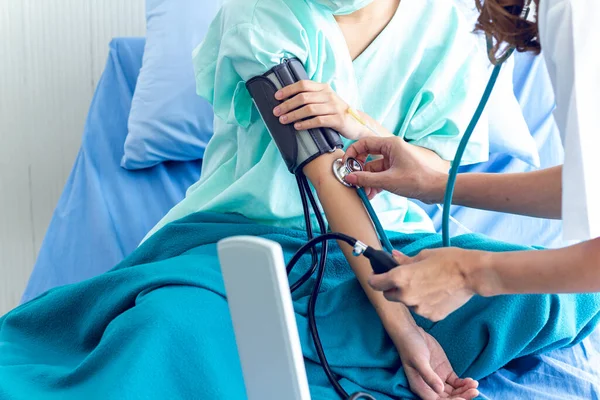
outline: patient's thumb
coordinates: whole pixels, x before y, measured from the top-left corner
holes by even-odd
[[[420,374],[422,378],[432,390],[438,394],[443,394],[445,387],[444,383],[438,374],[434,370],[429,363],[424,363],[418,367],[417,370]]]

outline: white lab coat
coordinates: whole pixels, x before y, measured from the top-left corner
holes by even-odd
[[[584,240],[600,236],[600,0],[540,0],[538,15],[541,44],[554,90],[557,106],[554,114],[565,149],[565,158],[563,170],[563,195],[562,202],[564,239],[569,240]]]

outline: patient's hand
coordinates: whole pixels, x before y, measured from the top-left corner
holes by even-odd
[[[478,397],[478,382],[471,379],[460,379],[454,371],[444,351],[438,342],[421,328],[415,326],[409,332],[405,331],[399,340],[394,340],[398,349],[411,389],[414,393],[424,400],[452,399],[457,400],[470,400]]]
[[[274,115],[279,117],[280,123],[285,124],[294,123],[295,130],[303,130],[322,127],[334,129],[348,139],[353,140],[372,135],[368,129],[354,119],[347,111],[349,107],[347,103],[342,100],[329,85],[308,80],[304,80],[285,87],[276,93],[276,99],[285,101],[273,110]]]

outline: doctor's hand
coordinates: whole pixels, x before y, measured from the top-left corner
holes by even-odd
[[[443,160],[436,154],[426,149],[410,144],[398,137],[381,138],[377,137],[368,137],[355,142],[346,150],[345,159],[354,158],[364,163],[369,155],[380,157],[365,164],[365,171],[352,173],[345,178],[347,182],[364,188],[370,199],[383,190],[408,198],[417,199],[430,204],[442,201],[447,180],[448,162]]]
[[[294,124],[295,130],[303,130],[322,127],[336,130],[343,136],[351,140],[356,140],[373,134],[368,129],[354,119],[347,111],[349,107],[335,92],[329,85],[307,80],[294,83],[280,90],[275,94],[276,100],[284,101],[272,111],[278,117],[281,124]]]
[[[487,271],[484,266],[486,252],[467,250],[457,248],[441,248],[443,249],[425,250],[412,258],[395,251],[393,256],[400,265],[385,274],[373,275],[369,280],[369,284],[373,289],[383,292],[387,300],[403,303],[416,313],[434,322],[441,320],[465,304],[476,294],[475,285],[475,273]],[[493,280],[493,275],[486,278]]]
[[[402,335],[402,338],[396,346],[399,352],[401,359],[411,390],[422,399],[427,400],[449,399],[456,400],[470,400],[479,396],[478,388],[478,382],[470,378],[460,379],[454,371],[444,351],[436,339],[416,325]]]

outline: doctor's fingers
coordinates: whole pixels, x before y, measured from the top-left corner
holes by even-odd
[[[415,313],[424,317],[433,322],[438,322],[444,319],[457,309],[449,301],[447,296],[417,296],[413,297],[407,296],[401,301],[410,308],[409,309]]]
[[[346,152],[344,159],[345,161],[349,158],[361,159],[365,159],[370,155],[382,155],[385,157],[389,156],[393,147],[394,141],[398,139],[395,137],[383,138],[371,136],[366,138],[361,139],[349,146]]]
[[[394,290],[401,289],[406,279],[402,266],[399,266],[386,273],[380,274],[375,274],[370,277],[368,281],[369,285],[375,290],[384,292]],[[400,265],[410,263],[410,257],[402,255],[398,257],[398,252],[394,251],[394,257]]]
[[[382,158],[365,163],[365,160],[360,156],[356,159],[364,165],[364,172],[371,173],[375,174],[385,172],[388,168],[384,158]],[[376,190],[378,192],[374,194],[376,194],[382,191],[382,187],[371,187],[368,183],[368,177],[366,178],[364,177],[369,175],[363,175],[364,178],[357,177],[353,177],[347,182],[364,188],[368,196],[369,196],[372,190]],[[354,173],[348,175],[347,178],[354,174]],[[360,172],[356,173],[360,176]]]
[[[388,170],[391,166],[388,159],[384,157],[382,158],[378,158],[374,160],[367,162],[364,166],[364,170],[368,172],[379,173],[377,172],[382,172]]]
[[[383,163],[383,159],[379,159],[365,163],[366,156],[358,156],[357,160],[364,165],[364,170],[368,172],[381,172],[385,170],[385,164]],[[381,188],[365,186],[360,186],[363,187],[368,198],[370,200],[374,199],[377,195],[384,190]]]
[[[398,287],[395,280],[390,272],[382,274],[376,275],[371,276],[368,281],[369,285],[375,290],[383,292],[396,290]]]
[[[305,92],[298,94],[282,103],[274,108],[273,112],[275,116],[281,116],[286,114],[291,111],[299,108],[305,105],[310,104],[319,104],[331,102],[335,99],[332,93],[319,91],[320,92]]]
[[[372,200],[383,191],[383,189],[377,188],[365,188],[366,193],[369,200]]]
[[[373,189],[389,190],[395,187],[395,181],[397,180],[391,170],[386,170],[382,172],[370,172],[366,171],[362,172],[353,172],[345,177],[346,182],[359,187],[367,187]]]

